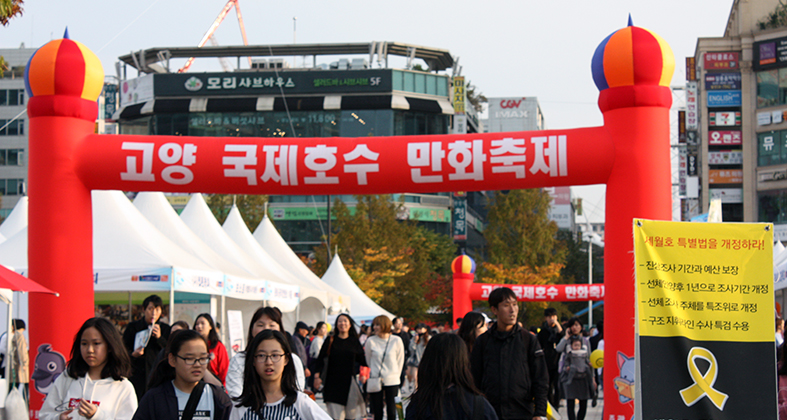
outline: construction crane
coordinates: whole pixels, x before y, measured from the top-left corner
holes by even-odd
[[[198,48],[203,47],[212,37],[214,33],[233,7],[235,7],[235,9],[244,45],[248,45],[248,43],[245,28],[242,18],[241,12],[239,8],[239,0],[228,0],[226,4],[206,33],[198,44]],[[190,57],[183,67],[177,71],[179,73],[185,73],[193,63],[195,57]],[[249,64],[251,68],[251,57],[248,57]]]
[[[234,71],[232,66],[229,62],[226,57],[219,57],[219,60],[221,65],[225,72],[230,72]],[[209,38],[211,45],[215,46],[219,45],[214,35]]]

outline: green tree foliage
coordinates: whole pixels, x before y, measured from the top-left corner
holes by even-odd
[[[254,231],[264,216],[265,209],[265,205],[268,201],[268,195],[239,195],[216,194],[205,195],[206,202],[219,223],[223,224],[232,207],[234,199],[243,219],[250,231]]]
[[[546,191],[539,189],[498,191],[493,194],[488,208],[487,225],[484,234],[487,244],[486,254],[487,259],[477,276],[481,282],[488,283],[519,284],[554,284],[560,281],[560,272],[565,262],[565,251],[563,243],[557,239],[558,226],[547,217],[551,199]],[[520,305],[520,320],[526,325],[539,326],[546,303],[541,302],[529,302]]]
[[[349,275],[370,298],[394,314],[414,320],[423,319],[428,309],[433,306],[440,306],[446,300],[445,291],[433,284],[448,271],[454,248],[450,238],[426,230],[409,221],[399,220],[399,216],[404,214],[402,203],[393,202],[388,195],[357,196],[357,204],[353,215],[343,202],[336,200],[333,212],[334,220],[331,246],[336,248]],[[328,262],[324,244],[315,249],[314,271],[319,274],[325,272]]]
[[[24,0],[0,0],[0,24],[7,26],[11,18],[12,18],[18,15],[22,15],[23,10],[22,5]],[[4,72],[8,69],[8,65],[2,56],[0,56],[0,78],[4,77]]]
[[[779,0],[779,5],[771,12],[764,18],[757,23],[760,30],[772,29],[779,28],[787,26],[787,5],[783,1]]]
[[[477,86],[473,85],[468,79],[465,90],[468,102],[473,106],[476,112],[482,112],[482,104],[488,102],[487,98],[486,98],[482,92],[478,91]]]
[[[588,268],[588,243],[580,240],[580,237],[571,232],[561,230],[558,234],[558,238],[562,243],[566,252],[565,257],[565,264],[561,272],[561,277],[565,283],[587,284],[589,271]],[[593,283],[603,283],[604,279],[604,248],[594,245],[592,250],[593,264]],[[572,313],[587,308],[587,302],[572,302],[565,305]],[[599,315],[603,314],[603,307],[594,310],[594,320],[600,320]]]
[[[488,222],[484,235],[487,242],[487,261],[493,264],[501,264],[505,268],[524,266],[535,268],[554,263],[563,263],[565,254],[561,244],[556,237],[558,229],[556,224],[547,218],[551,199],[548,193],[540,189],[525,190],[497,191],[492,195],[487,218]]]

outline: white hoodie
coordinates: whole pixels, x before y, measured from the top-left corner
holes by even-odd
[[[54,385],[48,394],[38,416],[42,420],[57,420],[59,415],[70,407],[75,408],[68,416],[72,419],[81,419],[78,413],[78,407],[80,400],[84,398],[98,405],[96,413],[90,420],[131,419],[136,411],[138,404],[134,388],[128,379],[124,378],[118,382],[111,377],[94,381],[87,376],[74,379],[68,376],[64,371],[55,381]]]

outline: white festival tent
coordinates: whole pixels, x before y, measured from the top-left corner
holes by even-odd
[[[787,251],[782,243],[777,240],[774,245],[773,250],[773,260],[774,272],[773,276],[774,280],[774,291],[787,288]]]
[[[13,210],[0,226],[0,234],[4,238],[9,238],[20,231],[26,228],[28,224],[28,196],[23,196],[18,201]]]
[[[293,275],[270,256],[254,238],[243,220],[239,210],[234,204],[223,225],[223,229],[234,242],[249,254],[252,258],[278,273],[300,287],[300,303],[293,314],[283,310],[285,327],[289,331],[299,321],[303,321],[310,325],[314,325],[318,322],[327,320],[328,296],[327,290],[321,290],[305,282]],[[243,319],[248,319],[245,314]]]
[[[185,251],[159,231],[135,208],[121,191],[92,191],[94,291],[153,292],[167,292],[171,294],[175,291],[220,295],[223,291],[224,275]],[[0,245],[0,263],[15,267],[17,272],[25,273],[28,267],[27,252],[27,227]]]
[[[245,319],[249,319],[255,310],[265,301],[269,301],[271,305],[279,306],[280,310],[285,313],[294,311],[298,303],[299,285],[282,269],[277,269],[275,262],[270,256],[267,260],[255,260],[226,233],[216,219],[201,194],[192,194],[188,203],[179,216],[187,226],[203,241],[225,259],[253,274],[255,278],[271,282],[264,287],[265,294],[252,309],[249,305],[231,301],[226,309],[241,309]],[[246,286],[233,284],[233,279],[228,278],[228,291],[227,296],[242,298],[246,293]],[[242,306],[230,308],[230,304]]]
[[[353,319],[359,323],[370,323],[376,316],[383,315],[389,317],[392,321],[395,316],[377,304],[362,291],[347,273],[337,253],[334,257],[330,265],[321,279],[336,289],[350,296],[351,300],[351,314]],[[335,315],[331,320],[335,322]]]
[[[249,320],[256,309],[266,300],[286,311],[292,311],[297,304],[297,299],[278,299],[272,294],[267,293],[270,289],[277,290],[281,288],[273,287],[283,281],[273,276],[262,279],[251,273],[237,266],[217,253],[184,223],[162,192],[142,192],[137,195],[134,201],[134,206],[156,227],[185,250],[205,262],[213,268],[223,272],[225,276],[224,290],[220,313],[216,319],[226,326],[226,310],[241,310],[243,314],[243,319]],[[292,289],[285,286],[286,291]]]
[[[324,282],[308,268],[287,244],[278,232],[266,214],[253,233],[254,237],[266,252],[294,275],[306,282],[327,291],[331,303],[328,313],[332,315],[350,310],[350,302],[344,302],[343,297],[344,294]]]

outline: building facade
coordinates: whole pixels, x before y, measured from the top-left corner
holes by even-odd
[[[26,96],[24,78],[24,69],[29,59],[36,50],[22,47],[15,49],[0,49],[0,56],[4,57],[9,68],[0,79],[0,195],[2,199],[0,206],[0,217],[7,217],[17,202],[25,193],[25,187],[27,179],[27,154],[28,142],[26,104]]]
[[[377,66],[370,65],[366,59],[341,59],[334,63],[319,65],[316,58],[310,67],[290,68],[280,65],[280,59],[262,59],[258,57],[279,53],[286,56],[294,52],[281,50],[282,46],[239,47],[238,57],[248,54],[257,65],[247,69],[217,73],[172,73],[160,65],[139,65],[167,55],[178,55],[178,49],[162,49],[150,55],[150,50],[119,58],[146,75],[119,81],[120,108],[115,115],[121,134],[140,134],[239,137],[377,137],[450,133],[453,113],[451,74],[443,72],[452,65],[453,59],[447,51],[387,42],[385,48],[375,47],[375,42],[359,50],[355,44],[288,46],[300,55],[312,54],[317,57],[329,53],[340,56],[372,51],[378,56]],[[353,196],[324,196],[271,196],[269,207],[271,215],[283,237],[296,252],[306,254],[323,242],[327,229],[329,202],[339,199],[353,211],[356,202]],[[455,218],[453,193],[415,194],[403,192],[392,197],[405,205],[399,218],[417,221],[420,225],[439,233],[452,236]],[[460,247],[481,247],[482,216],[477,209],[483,197],[473,193],[462,216],[467,226],[464,237],[456,240]],[[388,57],[398,52],[411,58],[422,58],[430,71],[417,70],[410,63],[404,68],[388,68]],[[234,47],[212,49],[216,56],[227,56]],[[466,126],[472,131],[476,125],[471,122]],[[190,50],[183,55],[199,52]]]

